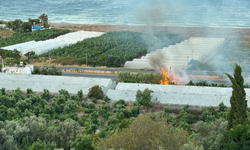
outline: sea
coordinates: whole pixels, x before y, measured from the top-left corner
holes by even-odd
[[[10,21],[12,20],[19,19],[26,21],[30,18],[38,18],[43,13],[48,14],[49,22],[58,23],[92,24],[105,25],[149,25],[168,26],[191,27],[218,27],[241,28],[250,28],[250,0],[0,0],[0,20]]]

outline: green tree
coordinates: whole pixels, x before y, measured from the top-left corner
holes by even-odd
[[[76,101],[72,100],[68,100],[67,102],[66,100],[66,103],[64,107],[64,112],[69,113],[75,113],[77,110],[78,105]]]
[[[39,139],[38,141],[34,142],[33,143],[29,148],[28,150],[53,150],[57,147],[56,146],[55,144],[48,144],[44,142],[43,142]]]
[[[42,91],[45,91],[41,94],[41,98],[47,101],[49,101],[51,97],[49,90],[45,89]]]
[[[37,18],[41,19],[41,21],[43,24],[45,28],[49,27],[48,20],[48,16],[44,13],[42,14]]]
[[[198,143],[199,143],[203,146],[205,150],[220,150],[223,142],[224,142],[226,134],[226,130],[227,122],[222,119],[218,119],[213,122],[209,123],[208,123],[201,121],[195,124],[195,130],[194,128],[195,134],[192,135],[193,139]]]
[[[24,32],[31,32],[32,23],[28,22],[24,22],[21,26],[20,30]]]
[[[230,98],[231,109],[230,109],[228,117],[228,127],[229,129],[239,124],[244,124],[247,118],[247,105],[246,94],[244,88],[244,80],[241,74],[242,72],[242,70],[240,66],[236,64],[235,63],[234,73],[234,77],[226,73],[226,74],[231,81],[233,90],[232,91],[232,95]]]
[[[98,85],[96,85],[94,86],[89,89],[88,96],[89,97],[91,98],[102,99],[104,96],[103,92],[100,86]]]
[[[16,31],[20,29],[23,23],[23,21],[19,19],[17,19],[13,21],[10,23],[10,28],[11,28]]]
[[[249,150],[250,148],[250,134],[249,136],[250,130],[250,122],[248,122],[244,124],[240,124],[233,127],[229,130],[228,131],[226,135],[226,139],[224,145],[223,143],[223,148],[227,150]]]
[[[146,115],[142,115],[138,117],[137,117],[129,127],[124,129],[120,132],[116,132],[111,136],[100,140],[100,142],[97,147],[99,148],[97,149],[109,149],[113,148],[116,149],[123,148],[129,150],[153,150],[161,148],[169,150],[174,150],[179,149],[182,145],[186,143],[190,140],[186,131],[179,129],[175,129],[160,122],[156,122],[150,119],[150,117]]]
[[[190,142],[186,144],[185,143],[182,147],[181,146],[179,150],[204,150],[203,146],[198,146],[191,142]]]
[[[20,122],[16,121],[9,121],[1,122],[0,120],[0,150],[13,150],[17,149],[17,147],[21,145],[24,138],[29,135],[29,131],[30,131],[26,125]]]
[[[151,102],[152,97],[151,93],[153,93],[153,91],[148,89],[147,87],[143,92],[139,90],[137,92],[136,96],[136,100],[140,105],[152,107],[152,100]]]
[[[47,123],[45,119],[40,117],[32,116],[28,118],[25,118],[25,121],[26,125],[30,131],[29,136],[29,141],[32,143],[38,140],[38,139],[43,140],[45,139],[44,135],[45,135],[47,128]]]
[[[107,56],[106,56],[105,60],[106,62],[105,63],[107,67],[120,67],[121,65],[121,60],[119,56],[115,56],[109,55]]]
[[[77,135],[77,139],[76,137],[75,141],[69,143],[71,143],[71,147],[77,150],[95,150],[94,146],[93,145],[93,141],[91,136],[89,135],[83,134],[85,135]]]
[[[70,148],[70,143],[68,142],[73,141],[75,140],[77,135],[81,133],[81,126],[78,124],[79,123],[69,118],[67,119],[63,122],[60,123],[58,129],[59,136],[60,140],[60,147],[66,149],[64,150],[69,150]]]
[[[83,92],[82,89],[77,92],[77,96],[79,97],[79,101],[82,101],[83,96]]]

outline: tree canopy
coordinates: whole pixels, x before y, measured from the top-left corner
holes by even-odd
[[[241,74],[242,72],[241,68],[239,65],[235,64],[234,75],[234,77],[226,73],[226,74],[231,81],[233,90],[232,91],[232,96],[230,97],[230,101],[231,107],[229,112],[228,121],[228,128],[231,128],[235,126],[240,124],[244,124],[247,118],[247,105],[246,94],[244,88],[244,80]]]

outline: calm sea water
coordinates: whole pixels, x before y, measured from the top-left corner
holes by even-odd
[[[47,14],[50,22],[65,23],[97,24],[130,25],[128,24],[138,25],[145,24],[171,26],[196,26],[219,27],[250,27],[250,0],[0,0],[0,20],[13,20],[15,19],[28,20],[28,18],[36,18],[43,13]]]

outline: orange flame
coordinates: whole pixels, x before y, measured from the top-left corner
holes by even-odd
[[[163,73],[163,78],[164,79],[160,80],[159,84],[160,84],[164,85],[169,84],[169,79],[168,74],[164,69],[162,66],[161,71],[162,75]]]

